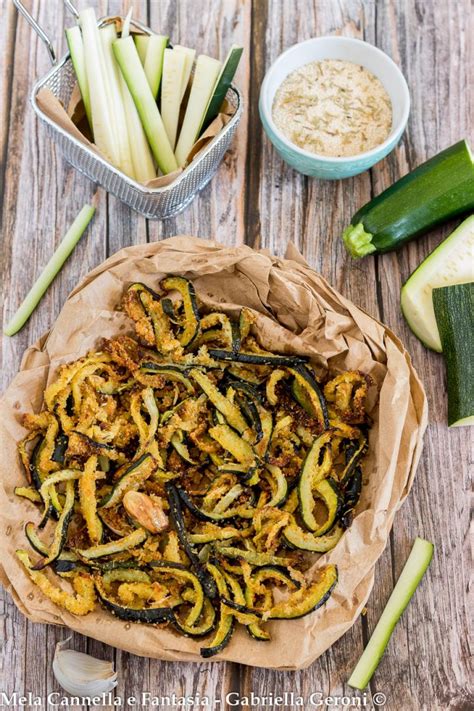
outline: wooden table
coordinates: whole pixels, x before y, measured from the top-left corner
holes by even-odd
[[[468,0],[221,0],[135,0],[136,16],[154,29],[212,56],[223,57],[232,42],[244,45],[245,55],[236,81],[245,94],[245,112],[232,147],[212,182],[183,214],[164,223],[147,221],[66,165],[35,118],[28,99],[33,82],[50,68],[46,51],[24,20],[20,19],[9,0],[1,0],[0,36],[3,58],[0,78],[2,113],[0,126],[2,221],[1,263],[5,321],[14,311],[81,206],[97,192],[98,210],[93,224],[21,333],[13,338],[4,338],[1,352],[3,389],[18,369],[23,350],[51,326],[70,290],[91,269],[121,247],[178,234],[212,237],[228,245],[246,243],[282,255],[289,240],[293,241],[312,265],[346,296],[388,325],[405,341],[426,387],[431,410],[423,455],[411,494],[396,518],[389,545],[377,565],[375,586],[363,618],[308,670],[298,673],[282,673],[231,664],[173,664],[135,657],[74,634],[72,647],[115,661],[119,682],[116,693],[123,697],[149,691],[159,695],[200,693],[223,701],[217,708],[230,708],[223,698],[230,691],[242,694],[293,691],[304,696],[317,691],[330,695],[351,694],[347,680],[387,600],[417,534],[435,542],[435,557],[423,584],[399,624],[367,695],[367,708],[373,708],[372,695],[377,691],[387,695],[386,709],[406,711],[473,708],[468,689],[467,590],[468,567],[468,430],[448,431],[446,424],[446,387],[442,358],[426,350],[410,332],[399,311],[400,285],[430,250],[453,228],[453,224],[433,232],[397,253],[353,262],[345,252],[339,236],[355,209],[428,157],[468,134],[472,126],[472,51],[473,19]],[[399,64],[411,88],[412,108],[407,131],[396,151],[370,171],[344,182],[320,182],[299,175],[284,165],[263,133],[258,116],[258,93],[265,72],[281,51],[298,41],[324,34],[339,34],[366,39],[387,52]],[[30,624],[17,610],[6,593],[2,596],[1,618],[4,641],[0,665],[0,691],[31,691],[41,696],[59,688],[50,671],[55,642],[67,636],[67,629]],[[30,0],[27,5],[64,52],[63,27],[72,22],[59,0]],[[128,2],[80,0],[79,7],[95,4],[100,15],[122,13]]]

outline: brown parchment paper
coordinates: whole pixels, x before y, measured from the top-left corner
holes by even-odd
[[[25,434],[18,417],[25,411],[40,411],[45,384],[52,379],[59,364],[77,358],[99,344],[101,338],[133,331],[128,317],[116,309],[127,284],[139,280],[154,288],[166,273],[182,274],[192,279],[200,300],[235,315],[243,304],[258,311],[257,330],[263,345],[283,352],[308,354],[319,364],[336,369],[360,369],[374,377],[380,396],[373,398],[370,413],[374,420],[369,439],[369,451],[364,466],[364,487],[352,526],[346,531],[335,549],[315,562],[312,571],[327,560],[338,565],[339,581],[328,603],[318,611],[299,620],[270,622],[272,642],[263,644],[251,639],[244,629],[238,629],[226,650],[214,659],[226,659],[250,665],[292,670],[306,667],[351,627],[366,603],[373,584],[375,564],[387,542],[394,515],[409,492],[420,455],[428,407],[422,385],[402,344],[389,330],[340,295],[306,264],[292,244],[283,260],[245,246],[231,248],[192,237],[180,236],[159,242],[122,249],[89,274],[71,294],[50,333],[26,351],[20,370],[1,401],[0,436],[0,543],[2,552],[0,578],[20,609],[31,621],[65,625],[79,632],[135,654],[169,660],[201,661],[199,643],[166,629],[124,623],[99,608],[84,618],[72,616],[46,599],[31,582],[13,553],[19,547],[28,547],[22,528],[28,520],[38,521],[38,514],[33,504],[14,496],[13,488],[25,482],[16,450],[16,442]]]

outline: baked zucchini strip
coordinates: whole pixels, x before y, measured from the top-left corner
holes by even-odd
[[[63,510],[56,525],[52,543],[49,549],[47,557],[37,563],[34,567],[35,570],[39,570],[49,565],[58,558],[63,548],[66,541],[69,525],[74,512],[75,492],[75,484],[73,480],[68,480],[66,486],[66,497]]]
[[[283,537],[287,544],[292,548],[304,550],[316,553],[325,553],[334,548],[342,536],[344,531],[341,525],[334,526],[330,532],[325,535],[317,536],[310,532],[304,530],[295,523],[290,523],[283,531]]]
[[[318,571],[318,580],[305,588],[301,588],[292,593],[289,598],[276,604],[269,610],[264,612],[262,616],[263,620],[272,619],[294,619],[302,617],[313,612],[323,605],[328,599],[337,581],[337,568],[333,565],[328,565]]]
[[[182,603],[180,598],[168,600],[166,606],[158,604],[144,607],[139,607],[122,604],[110,596],[100,576],[95,576],[94,581],[99,601],[101,605],[114,615],[122,620],[132,622],[154,624],[168,621],[173,619],[173,608]]]
[[[33,583],[38,586],[42,593],[57,605],[64,608],[72,614],[81,616],[85,615],[94,610],[96,597],[95,598],[94,583],[91,576],[82,573],[72,576],[71,583],[76,594],[75,596],[53,585],[43,572],[33,569],[27,552],[23,550],[17,550],[16,555],[25,568]]]
[[[170,515],[180,542],[184,550],[190,561],[192,567],[203,588],[205,594],[212,599],[216,594],[216,587],[214,581],[202,564],[199,558],[197,550],[189,540],[185,525],[181,504],[180,493],[176,486],[171,483],[167,483],[166,488],[168,495],[170,506]]]
[[[248,429],[248,424],[237,406],[230,402],[228,398],[221,394],[217,388],[209,378],[201,370],[194,369],[189,372],[191,378],[197,383],[212,403],[222,414],[230,426],[241,433]]]
[[[114,485],[111,491],[99,502],[99,508],[110,508],[119,504],[127,491],[138,489],[151,475],[157,469],[157,463],[150,453],[144,453],[134,462],[130,465],[124,468],[124,471]]]
[[[150,565],[154,572],[159,575],[164,575],[175,578],[179,581],[184,581],[192,585],[194,592],[194,602],[185,620],[185,624],[189,627],[193,627],[203,611],[204,599],[204,595],[203,588],[197,576],[189,570],[184,565],[177,563],[169,562],[164,559],[159,561],[152,561]]]
[[[80,506],[82,515],[86,523],[88,534],[90,539],[93,544],[97,544],[101,541],[103,532],[102,522],[97,514],[96,481],[104,476],[103,472],[97,471],[97,456],[92,456],[87,461],[82,474],[79,479],[78,485]]]
[[[214,426],[209,429],[209,435],[222,446],[221,447],[231,454],[240,464],[244,465],[245,469],[249,469],[256,464],[256,460],[252,446],[242,438],[229,426],[220,424]]]
[[[174,290],[178,291],[183,299],[184,317],[184,328],[177,338],[183,347],[189,347],[200,334],[200,318],[194,286],[190,281],[182,277],[176,276],[169,276],[162,280],[160,284],[161,288],[168,292]]]
[[[102,544],[97,545],[86,549],[78,549],[77,552],[80,557],[89,560],[127,551],[139,545],[145,541],[148,536],[147,531],[143,527],[135,530],[129,535],[117,540]]]

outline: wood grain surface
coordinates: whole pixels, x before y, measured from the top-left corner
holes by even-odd
[[[387,600],[417,534],[435,542],[435,557],[423,584],[397,626],[388,649],[364,698],[365,708],[376,708],[372,695],[383,691],[389,711],[445,710],[468,711],[474,704],[469,684],[468,590],[471,561],[469,550],[469,464],[472,440],[467,429],[448,432],[446,425],[446,386],[442,358],[426,350],[408,330],[399,310],[400,285],[423,258],[455,225],[444,226],[398,252],[354,262],[344,252],[339,235],[357,207],[428,157],[461,138],[473,138],[473,13],[469,0],[153,0],[134,0],[135,16],[178,42],[222,59],[231,43],[243,44],[245,51],[236,81],[244,94],[245,112],[232,145],[214,179],[185,212],[165,222],[148,222],[66,164],[33,114],[28,97],[34,81],[50,68],[46,50],[9,0],[0,0],[0,155],[1,241],[0,261],[4,323],[10,318],[81,206],[95,195],[98,207],[94,222],[20,334],[1,340],[2,390],[16,373],[24,350],[52,325],[69,291],[92,268],[121,247],[182,233],[214,238],[228,245],[246,243],[281,255],[292,240],[310,263],[340,291],[372,315],[384,321],[406,343],[426,388],[430,407],[430,421],[423,454],[411,495],[396,517],[390,543],[377,565],[374,589],[363,618],[309,669],[296,673],[277,672],[230,664],[181,664],[142,659],[74,634],[71,646],[114,661],[120,681],[115,693],[121,698],[142,693],[208,696],[217,709],[246,708],[245,702],[232,706],[224,700],[227,693],[267,695],[293,691],[307,698],[313,691],[333,696],[351,695],[349,676]],[[370,172],[342,182],[322,182],[299,175],[283,163],[264,134],[258,116],[258,94],[263,75],[282,50],[298,41],[327,33],[362,38],[386,51],[403,70],[411,90],[412,106],[407,132],[396,150]],[[1,637],[0,692],[33,692],[41,697],[60,689],[50,670],[54,646],[68,630],[28,623],[16,609],[7,593],[0,593]],[[64,27],[74,22],[59,0],[30,0],[24,3],[56,43],[59,52],[65,51]],[[116,14],[128,9],[129,2],[80,0],[78,7],[94,4],[100,14]],[[270,708],[263,701],[252,708]],[[332,703],[321,708],[341,708]]]

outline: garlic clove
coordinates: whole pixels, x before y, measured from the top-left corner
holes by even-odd
[[[83,696],[99,696],[112,690],[117,684],[117,675],[111,662],[98,659],[87,654],[70,649],[63,648],[70,641],[71,636],[61,642],[57,643],[53,663],[53,672],[56,679],[63,689],[72,695]]]
[[[155,534],[167,529],[169,525],[169,519],[163,509],[163,503],[160,497],[151,497],[141,492],[131,490],[126,492],[122,500],[122,504],[129,515],[135,522],[153,534]]]

